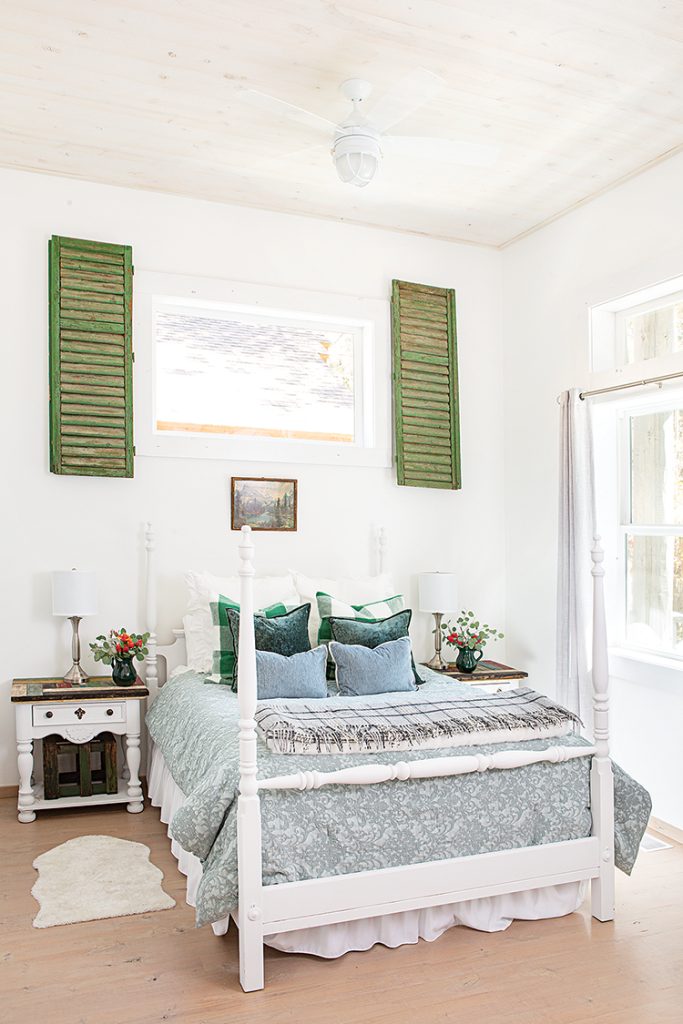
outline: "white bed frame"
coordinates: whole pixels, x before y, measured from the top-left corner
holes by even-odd
[[[240,781],[237,816],[239,905],[238,909],[240,981],[245,992],[264,987],[263,939],[266,935],[526,890],[581,880],[592,880],[592,916],[603,922],[614,919],[613,781],[608,742],[608,670],[603,585],[603,553],[597,537],[592,552],[593,600],[593,660],[594,746],[550,746],[544,750],[511,749],[488,755],[469,755],[350,767],[329,773],[313,770],[258,780],[255,714],[257,697],[253,608],[254,549],[250,527],[244,526],[240,546],[241,609],[238,670]],[[591,755],[591,785],[592,836],[577,840],[269,886],[262,886],[260,792],[267,790],[309,790],[331,785],[370,785],[388,781],[439,777],[514,768],[540,762],[556,763]],[[148,523],[146,534],[148,628],[151,632],[145,678],[153,696],[159,682],[158,657],[164,656],[168,672],[182,661],[182,631],[176,631],[176,640],[168,647],[157,648],[155,583],[153,565],[154,536]],[[378,534],[378,559],[381,572],[386,541],[382,530]]]

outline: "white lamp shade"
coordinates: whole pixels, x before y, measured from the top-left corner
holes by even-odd
[[[454,612],[459,610],[457,580],[455,574],[444,572],[422,573],[418,575],[419,610],[425,612]]]
[[[67,617],[92,615],[97,613],[97,599],[96,574],[91,571],[82,571],[74,569],[65,571],[56,571],[52,573],[52,598],[53,614]]]

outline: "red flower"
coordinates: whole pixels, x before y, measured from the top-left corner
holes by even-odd
[[[142,646],[142,640],[143,639],[139,638],[136,643],[137,643],[137,646],[140,647]]]
[[[122,649],[121,645],[117,643],[116,645],[116,649],[117,653],[122,653]]]

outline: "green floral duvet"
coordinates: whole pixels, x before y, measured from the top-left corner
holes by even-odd
[[[267,885],[582,838],[591,833],[589,777],[590,757],[557,764],[543,763],[515,769],[444,778],[392,782],[362,787],[331,786],[315,791],[264,791],[261,796],[263,856],[263,883]],[[197,925],[223,919],[237,904],[236,812],[238,785],[238,699],[229,688],[206,684],[202,675],[187,671],[166,683],[147,715],[148,728],[177,784],[188,800],[173,817],[171,836],[203,862],[203,877],[197,893]],[[615,834],[617,866],[630,874],[652,806],[647,792],[615,765]],[[439,756],[439,749],[362,754],[315,755],[315,768],[325,772],[369,761],[411,760]],[[311,769],[311,755],[274,754],[259,738],[259,778]],[[586,745],[580,737],[571,735],[562,738],[442,749],[444,756],[489,753],[510,747],[540,749],[556,744]],[[422,692],[444,687],[452,694],[468,687],[420,669],[426,680]],[[372,699],[390,703],[391,694]]]

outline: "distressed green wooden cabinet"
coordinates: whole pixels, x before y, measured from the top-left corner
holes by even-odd
[[[397,481],[400,485],[449,489],[460,489],[461,478],[455,290],[394,280],[392,286],[392,361]]]
[[[50,470],[57,474],[132,477],[134,470],[132,368],[132,251],[130,246],[54,236],[49,241],[49,354],[50,376]]]

